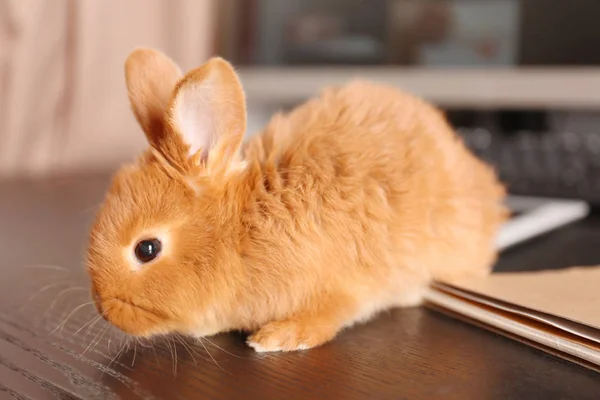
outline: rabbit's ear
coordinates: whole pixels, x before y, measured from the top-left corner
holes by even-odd
[[[168,130],[183,140],[187,148],[187,157],[203,162],[210,168],[223,168],[228,169],[238,160],[240,148],[246,128],[246,108],[244,91],[237,75],[232,66],[222,58],[214,57],[198,68],[187,73],[177,86],[167,110],[165,122]]]
[[[137,48],[130,53],[125,63],[125,75],[128,94],[132,109],[138,122],[144,131],[151,146],[157,148],[164,134],[164,119],[165,111],[170,100],[174,89],[182,74],[180,68],[168,57],[158,50],[146,48]]]

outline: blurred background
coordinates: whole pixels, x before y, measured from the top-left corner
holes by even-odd
[[[151,46],[163,50],[186,70],[197,66],[212,55],[222,55],[238,67],[249,101],[249,135],[257,133],[275,111],[289,108],[318,93],[323,86],[343,83],[358,76],[388,83],[428,99],[446,111],[449,119],[477,154],[495,165],[512,193],[583,199],[593,203],[600,203],[600,24],[600,0],[110,0],[0,0],[0,173],[1,177],[59,175],[114,170],[120,163],[131,159],[147,145],[130,111],[125,90],[122,62],[135,46]]]

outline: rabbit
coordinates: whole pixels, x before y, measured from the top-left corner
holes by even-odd
[[[91,294],[101,316],[126,334],[147,338],[175,333],[191,337],[203,337],[230,331],[248,332],[247,344],[258,352],[307,350],[332,341],[339,332],[391,308],[420,306],[430,282],[489,274],[496,259],[495,235],[509,213],[503,203],[507,192],[492,167],[472,154],[436,107],[419,98],[383,84],[357,78],[339,86],[326,88],[317,96],[292,110],[275,115],[262,132],[244,141],[246,126],[246,101],[241,82],[232,64],[216,55],[186,74],[167,55],[154,48],[135,48],[125,60],[125,80],[132,111],[146,137],[149,147],[131,163],[117,169],[90,230],[85,264],[91,280]]]

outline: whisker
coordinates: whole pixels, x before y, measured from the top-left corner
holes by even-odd
[[[177,335],[175,335],[175,336],[187,351],[190,355],[195,365],[197,365],[196,359],[195,358],[192,353],[192,352],[186,344],[182,338]]]
[[[175,364],[174,362],[175,367],[174,372],[176,375],[178,359],[177,354],[177,347],[175,342],[173,338],[173,344],[174,354]]]
[[[93,211],[98,210],[101,205],[101,203],[90,206],[85,209],[80,211],[81,214],[86,214]]]
[[[116,361],[119,356],[127,346],[128,344],[127,340],[125,340],[125,343],[121,345],[121,344],[123,340],[122,339],[120,345],[120,349],[111,360],[108,365],[109,369],[111,365],[116,362]]]
[[[102,355],[106,357],[110,357],[111,349],[111,342],[113,331],[111,330],[109,330],[109,335],[107,345],[107,352],[106,354],[102,353]],[[101,377],[103,377],[104,373],[107,372],[107,371],[109,367],[105,368],[102,368]]]
[[[112,330],[110,331],[109,332],[109,336],[107,346],[107,351],[109,355],[111,351],[111,346],[112,332],[113,334]]]
[[[96,316],[87,322],[83,325],[76,331],[72,334],[73,336],[77,334],[83,330],[86,326],[92,326],[102,317],[100,316]],[[89,330],[88,328],[88,332],[89,334]]]
[[[93,339],[83,352],[80,354],[78,358],[82,358],[85,353],[90,349],[92,345],[98,338],[102,332],[105,332],[108,327],[108,326],[103,329],[105,330],[99,330],[95,337]],[[101,340],[101,337],[100,338]]]
[[[100,337],[97,342],[96,342],[92,348],[92,350],[101,354],[104,355],[101,351],[99,351],[96,349],[99,344],[101,343],[104,338],[107,331],[109,331],[110,326],[106,326],[102,332],[101,336]]]
[[[151,345],[149,344],[145,344],[143,341],[143,339],[137,338],[137,340],[140,345],[141,346],[145,348],[151,348]]]
[[[19,312],[20,312],[36,297],[46,291],[54,287],[57,287],[64,284],[68,284],[70,282],[57,282],[59,283],[55,283],[47,285],[43,287],[34,293],[30,296],[25,304],[20,308]]]
[[[96,318],[92,324],[88,326],[88,328],[86,330],[86,338],[87,336],[96,324],[101,319],[101,315],[100,318],[96,317]]]
[[[218,363],[214,358],[210,352],[204,344],[201,337],[200,339],[199,337],[199,343],[202,345],[206,352],[210,357],[215,364],[220,369],[224,372],[228,374],[230,374],[230,373],[224,370]]]
[[[134,352],[133,359],[131,365],[131,367],[133,367],[136,359],[137,351],[137,341],[135,340],[133,341],[134,347]]]
[[[35,265],[24,265],[23,268],[33,268],[48,269],[55,270],[63,272],[67,272],[69,271],[65,268],[60,266],[54,265],[39,264]]]
[[[205,361],[211,361],[210,358],[208,358],[197,352],[194,345],[189,343],[190,342],[185,341],[185,337],[184,339],[180,334],[179,336],[193,352],[196,355]]]
[[[227,354],[234,357],[241,359],[250,359],[248,358],[239,356],[228,351],[219,346],[207,338],[205,336],[203,339],[205,340],[211,345],[222,351]]]
[[[76,290],[83,290],[87,291],[88,289],[84,287],[80,286],[76,287],[72,287],[62,290],[56,297],[51,304],[49,308],[46,312],[53,309],[59,298],[66,293]]]
[[[256,355],[257,353],[255,355],[254,357],[245,357],[234,354],[224,349],[204,336],[202,339],[206,340],[208,343],[227,354],[237,358],[245,360],[258,359],[263,359],[271,357],[272,355],[268,353],[266,353],[263,355]]]
[[[175,357],[171,348],[170,344],[167,339],[163,337],[162,339],[165,343],[168,348],[170,353],[171,353],[172,359],[173,368],[173,372],[176,373],[176,368],[174,362],[175,364]]]
[[[64,321],[50,332],[51,335],[55,333],[60,328],[62,333],[62,329],[68,321],[77,311],[86,306],[94,304],[94,303],[95,302],[91,301],[90,302],[84,303],[74,308],[69,314]]]
[[[159,366],[160,368],[160,364],[158,356],[156,349],[156,347],[154,343],[153,342],[151,347],[154,353],[156,360],[158,368]]]

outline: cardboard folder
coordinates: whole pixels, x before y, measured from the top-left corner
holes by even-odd
[[[434,283],[426,295],[427,306],[497,332],[600,372],[600,267],[576,267],[560,270],[534,272],[500,273],[486,277]]]

